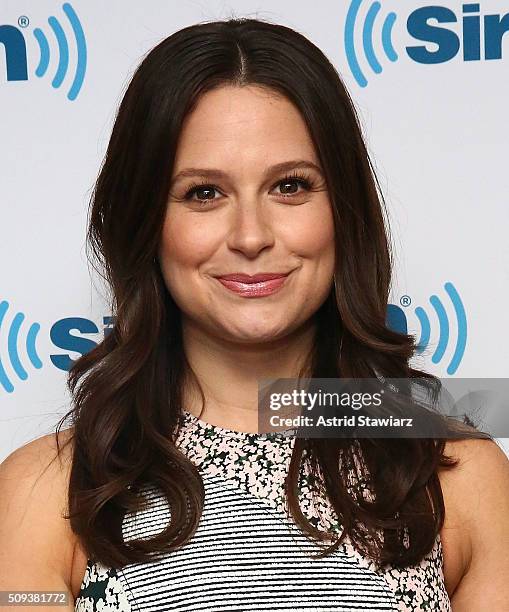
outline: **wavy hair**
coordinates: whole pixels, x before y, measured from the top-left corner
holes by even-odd
[[[204,93],[220,86],[260,86],[285,96],[299,111],[310,132],[326,178],[334,220],[337,258],[334,287],[318,311],[314,346],[306,366],[312,377],[369,377],[438,379],[408,365],[416,347],[414,337],[387,328],[386,317],[391,279],[392,259],[385,203],[362,134],[354,105],[336,69],[317,46],[294,29],[258,19],[234,18],[222,21],[204,22],[181,29],[160,42],[140,61],[118,107],[107,150],[91,195],[86,243],[95,267],[109,287],[114,327],[95,347],[74,362],[66,380],[72,395],[72,408],[57,424],[57,432],[69,419],[73,451],[68,494],[69,520],[89,556],[111,567],[153,560],[153,554],[174,550],[186,542],[196,530],[204,504],[204,485],[198,469],[174,444],[182,415],[183,388],[194,377],[183,348],[180,312],[164,282],[157,258],[179,134],[184,120]],[[307,459],[339,518],[343,533],[321,555],[330,553],[346,537],[377,564],[407,565],[418,562],[430,551],[444,520],[444,503],[437,470],[456,465],[445,453],[445,438],[388,439],[296,439],[285,485],[290,512],[303,531],[320,543],[333,536],[315,528],[302,513],[298,498],[298,473],[302,462]],[[163,530],[150,539],[124,541],[121,533],[124,514],[144,508],[141,492],[147,485],[159,487],[171,506],[171,520]],[[348,486],[348,473],[359,454],[367,467],[374,500],[366,500]],[[465,431],[465,438],[479,434]]]

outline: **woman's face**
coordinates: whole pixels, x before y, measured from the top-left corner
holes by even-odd
[[[214,336],[236,342],[253,343],[280,339],[297,329],[315,313],[330,292],[335,262],[334,232],[333,219],[324,177],[306,125],[296,108],[285,98],[261,87],[221,87],[203,94],[194,111],[187,116],[179,140],[159,252],[160,265],[168,289],[182,313],[184,325],[193,325]],[[281,285],[281,279],[257,286],[235,282],[220,282],[219,277],[235,273],[253,275],[265,273],[288,274]]]

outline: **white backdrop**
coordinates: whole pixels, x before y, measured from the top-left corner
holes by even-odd
[[[508,6],[501,0],[483,0],[481,5],[441,0],[438,8],[416,0],[402,2],[362,0],[297,3],[286,0],[267,0],[226,2],[181,0],[123,1],[74,0],[71,4],[50,1],[3,0],[0,9],[0,132],[1,203],[0,246],[2,272],[0,296],[0,460],[24,442],[51,431],[59,417],[69,409],[65,365],[99,339],[109,312],[102,299],[100,283],[87,266],[84,248],[87,202],[108,140],[116,107],[141,56],[171,33],[194,22],[238,16],[260,17],[295,28],[319,46],[337,67],[360,113],[365,134],[390,212],[397,258],[396,281],[390,302],[418,339],[423,332],[422,312],[428,316],[430,337],[426,350],[414,363],[442,377],[506,377],[509,356],[507,300],[509,296],[508,192],[509,180],[506,166],[509,125],[507,120],[509,35],[501,37],[500,58],[485,59],[485,45],[496,50],[495,16],[503,17]],[[476,23],[488,23],[488,33],[478,36],[479,59],[466,61],[463,53],[476,53]],[[412,58],[406,47],[418,47],[427,64]],[[444,348],[436,364],[431,359],[436,348]],[[443,305],[442,324],[436,309]],[[446,320],[450,336],[444,334]]]

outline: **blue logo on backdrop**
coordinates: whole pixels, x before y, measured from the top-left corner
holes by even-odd
[[[6,69],[7,81],[28,81],[28,62],[25,38],[22,29],[28,28],[29,22],[28,16],[21,16],[18,20],[19,27],[8,25],[0,25],[0,41],[5,49]],[[75,100],[82,86],[85,76],[87,60],[87,50],[85,37],[80,21],[70,3],[64,3],[62,7],[74,34],[77,53],[72,82],[66,97],[71,101]],[[58,49],[58,65],[51,82],[52,88],[60,88],[70,68],[69,63],[69,43],[61,24],[57,18],[50,16],[48,22],[57,46],[53,53]],[[34,28],[33,33],[39,47],[39,61],[34,73],[38,77],[43,77],[47,72],[50,60],[50,44],[43,30],[39,28]]]
[[[452,304],[454,312],[457,333],[453,353],[446,369],[448,375],[453,375],[457,370],[465,352],[467,336],[467,320],[464,306],[457,291],[451,282],[444,283],[444,288]],[[446,350],[451,343],[450,326],[448,315],[441,299],[436,295],[431,295],[429,301],[438,321],[439,338],[431,358],[434,364],[440,363],[444,358]],[[392,304],[388,306],[387,317],[387,327],[407,334],[407,316],[403,309],[407,309],[411,304],[411,298],[405,295],[401,297],[400,303],[403,308]],[[414,312],[420,327],[420,336],[417,346],[417,353],[421,354],[430,346],[431,331],[432,327],[426,310],[420,306],[416,306]]]
[[[406,53],[413,61],[423,64],[435,64],[447,62],[456,57],[462,48],[462,60],[472,61],[502,59],[502,48],[503,36],[509,29],[509,13],[503,15],[497,14],[483,15],[483,26],[481,26],[480,3],[462,4],[462,25],[453,29],[444,24],[456,24],[459,20],[458,15],[450,8],[434,5],[417,8],[410,13],[406,20],[406,30],[413,39],[436,45],[436,49],[430,51],[426,45],[409,45],[405,47]],[[363,0],[352,0],[347,13],[344,31],[344,46],[349,67],[359,86],[364,87],[368,84],[367,78],[360,65],[354,42],[354,36],[360,20],[359,12]],[[381,2],[375,1],[370,6],[366,14],[362,26],[362,45],[367,64],[375,74],[381,73],[383,69],[375,50],[375,23],[381,9]],[[381,22],[381,27],[377,29],[383,51],[389,61],[394,62],[400,58],[393,45],[393,29],[397,16],[395,12],[389,12]],[[481,52],[481,41],[484,37],[484,53]]]
[[[21,326],[25,318],[24,314],[18,312],[14,317],[8,330],[7,343],[7,351],[11,365],[15,373],[20,380],[26,380],[28,376],[26,369],[22,365],[18,349],[19,343],[19,334]],[[40,323],[32,323],[29,327],[25,342],[24,351],[33,367],[40,369],[42,366],[42,362],[37,353],[35,344],[37,336],[40,330]],[[6,391],[10,393],[14,390],[14,386],[8,377],[0,357],[0,383]],[[8,302],[2,301],[0,304],[0,329],[9,306]]]
[[[22,363],[21,354],[24,361],[37,369],[42,368],[43,364],[36,347],[36,342],[41,326],[35,322],[30,324],[24,340],[20,337],[21,328],[26,316],[19,312],[14,315],[7,331],[6,359],[2,359],[3,350],[0,350],[0,386],[8,393],[14,392],[14,385],[5,368],[8,360],[16,378],[23,381],[28,379],[28,370]],[[65,352],[49,354],[50,362],[59,370],[68,371],[73,363],[69,351],[83,355],[95,347],[97,342],[88,336],[95,336],[101,332],[97,325],[89,319],[78,317],[70,317],[55,321],[50,330],[50,338],[53,345]],[[447,367],[447,372],[450,376],[455,373],[459,366],[465,350],[467,335],[467,324],[465,310],[461,300],[452,283],[448,282],[443,286],[452,303],[455,315],[457,334],[452,357]],[[432,356],[432,362],[436,364],[441,362],[450,343],[450,324],[444,305],[438,296],[432,295],[429,300],[438,320],[439,341]],[[405,295],[400,298],[400,305],[389,304],[387,311],[386,322],[388,327],[402,333],[408,333],[408,325],[406,312],[411,303],[410,297]],[[430,344],[432,327],[427,312],[419,306],[414,309],[415,315],[420,326],[420,336],[417,352],[422,353]],[[8,301],[0,301],[0,333],[9,307]],[[110,332],[114,324],[114,317],[106,316],[102,320],[104,336]],[[74,331],[82,335],[73,335]]]

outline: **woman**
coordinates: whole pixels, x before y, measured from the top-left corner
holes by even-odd
[[[115,326],[101,343],[75,363],[68,378],[73,397],[72,422],[55,462],[53,436],[45,436],[17,450],[1,466],[0,588],[70,590],[77,610],[451,610],[508,610],[509,541],[509,462],[493,441],[477,439],[465,430],[464,440],[402,439],[308,439],[258,434],[257,392],[259,379],[302,377],[433,377],[408,366],[415,347],[413,337],[389,330],[384,323],[392,270],[382,201],[352,103],[335,69],[312,42],[287,27],[248,18],[188,26],[162,41],[140,64],[122,101],[93,197],[88,238],[112,292]]]

